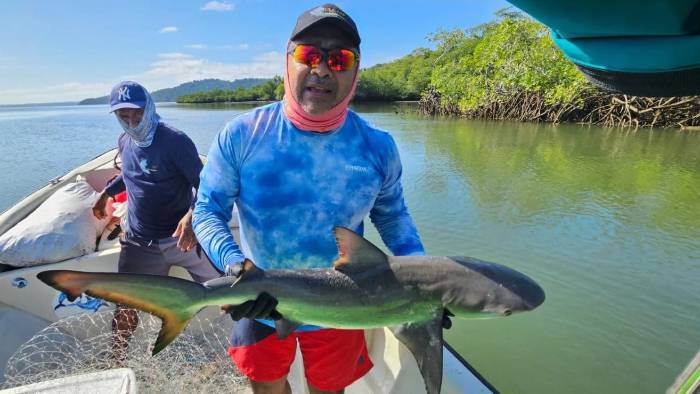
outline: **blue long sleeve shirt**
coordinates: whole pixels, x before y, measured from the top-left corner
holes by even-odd
[[[199,174],[202,168],[202,164],[194,144],[186,134],[161,122],[156,129],[153,142],[150,146],[144,148],[137,146],[128,135],[122,134],[119,139],[119,150],[122,161],[122,173],[107,185],[105,192],[112,197],[126,189],[128,202],[127,223],[131,234],[144,240],[155,240],[170,237],[177,227],[178,223],[193,204],[193,189],[199,187]]]
[[[284,115],[281,101],[254,110],[238,117],[226,125],[213,142],[202,172],[193,221],[195,234],[205,251],[219,270],[224,271],[226,265],[240,262],[247,256],[263,269],[278,268],[327,268],[337,258],[338,252],[332,229],[336,226],[344,226],[363,234],[363,219],[369,216],[389,249],[396,255],[424,254],[424,249],[405,204],[400,180],[402,169],[396,145],[389,134],[373,127],[350,110],[343,127],[327,133],[315,133],[297,129]],[[239,211],[241,246],[236,243],[228,226],[235,202]]]

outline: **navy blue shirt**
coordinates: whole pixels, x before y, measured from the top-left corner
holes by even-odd
[[[127,219],[130,234],[143,239],[154,240],[171,237],[179,222],[193,204],[193,189],[199,187],[199,174],[202,168],[202,164],[194,144],[186,134],[161,122],[157,128],[151,145],[144,148],[137,146],[128,135],[122,134],[119,139],[119,150],[122,160],[122,173],[105,188],[106,194],[113,196],[127,189],[128,213]]]

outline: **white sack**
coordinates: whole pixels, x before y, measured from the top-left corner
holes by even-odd
[[[68,184],[55,192],[31,214],[0,237],[0,263],[20,267],[24,267],[61,261],[94,252],[97,237],[104,229],[110,219],[97,220],[92,213],[92,208],[99,195],[87,182],[78,182]]]

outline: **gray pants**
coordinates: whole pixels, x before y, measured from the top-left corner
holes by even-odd
[[[164,238],[148,244],[142,244],[128,237],[120,241],[121,247],[118,268],[118,273],[134,273],[167,276],[173,264],[185,268],[196,282],[201,283],[211,279],[222,276],[214,267],[203,252],[200,259],[194,249],[184,252],[177,248],[177,238]]]

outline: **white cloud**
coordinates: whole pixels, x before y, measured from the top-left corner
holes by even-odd
[[[285,56],[278,52],[266,52],[245,63],[226,63],[216,62],[182,53],[163,53],[158,55],[158,59],[150,66],[149,70],[139,74],[125,77],[125,79],[131,79],[141,82],[151,90],[175,86],[181,83],[210,78],[217,78],[227,80],[233,80],[243,78],[267,78],[277,75],[283,75]]]
[[[25,86],[21,88],[0,89],[0,104],[46,103],[50,102],[79,101],[83,99],[108,95],[114,84],[120,80],[134,80],[140,82],[151,91],[164,88],[173,87],[181,83],[209,78],[232,80],[244,78],[268,78],[278,75],[283,75],[284,69],[285,55],[278,52],[267,52],[254,57],[251,61],[243,63],[225,63],[213,61],[183,53],[160,53],[156,60],[143,72],[132,75],[116,75],[106,83],[94,83],[70,82],[46,86]]]
[[[46,103],[51,102],[78,101],[87,98],[103,96],[109,94],[113,84],[69,82],[67,83],[30,88],[0,90],[0,104]]]
[[[247,43],[240,43],[242,44],[233,45],[229,44],[220,46],[219,48],[221,49],[230,50],[245,50],[249,49],[250,45]]]
[[[277,63],[283,68],[286,59],[285,55],[280,53],[276,51],[272,51],[263,53],[255,57],[255,61],[262,62]]]
[[[19,60],[16,56],[12,56],[7,54],[0,54],[0,65],[6,66],[10,65],[15,66],[21,64],[17,61]]]
[[[163,28],[158,32],[161,33],[173,33],[178,31],[177,27],[173,26],[168,26]]]
[[[172,52],[168,53],[164,53],[158,54],[158,59],[172,60],[188,58],[191,58],[192,56],[188,54],[177,52]]]
[[[206,44],[200,43],[191,44],[185,45],[185,48],[201,50],[205,49],[220,50],[246,50],[250,48],[250,45],[247,43],[243,43],[234,45],[230,44],[220,45],[213,45],[211,46]]]
[[[223,12],[232,11],[234,8],[234,4],[228,2],[210,1],[209,0],[201,9],[201,10],[206,11],[212,11]]]

